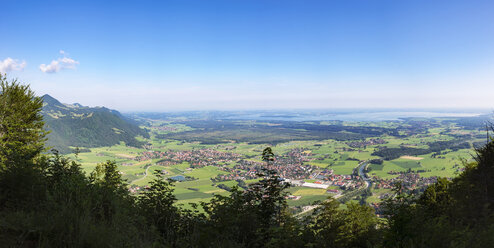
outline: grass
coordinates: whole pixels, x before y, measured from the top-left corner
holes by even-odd
[[[369,166],[371,169],[371,171],[382,171],[384,166],[384,164],[370,164]]]
[[[211,198],[212,196],[213,195],[201,192],[195,192],[193,191],[191,192],[176,194],[176,198],[179,200],[197,199]]]
[[[471,155],[472,151],[468,149],[463,149],[454,152],[450,151],[438,158],[431,158],[432,154],[420,155],[423,159],[418,161],[414,161],[401,158],[389,161],[384,161],[383,165],[378,166],[376,165],[371,165],[372,170],[369,174],[388,179],[391,178],[396,177],[396,175],[389,175],[388,172],[393,171],[407,171],[409,168],[413,171],[419,171],[417,170],[426,171],[418,173],[423,177],[428,177],[435,176],[452,178],[458,175],[459,169],[463,167],[462,163],[462,159],[471,159]]]
[[[338,164],[329,167],[329,168],[334,170],[334,174],[343,175],[351,175],[353,171],[353,169],[357,167],[359,162],[357,161],[339,161]]]
[[[326,190],[324,189],[319,189],[303,187],[295,187],[289,191],[294,195],[298,196],[317,195],[324,195],[326,194]]]
[[[192,171],[185,174],[188,176],[190,176],[198,178],[213,178],[220,174],[228,174],[225,172],[220,170],[216,167],[212,166],[206,166],[206,167],[195,169]]]
[[[326,200],[329,196],[330,195],[306,195],[308,196],[303,196],[298,200],[288,200],[288,205],[292,207],[310,205],[317,201],[322,201]]]
[[[311,204],[316,201],[322,201],[327,199],[330,195],[331,194],[326,193],[326,189],[317,189],[305,187],[292,187],[288,189],[288,191],[291,195],[300,196],[302,197],[298,200],[288,200],[289,207],[290,206],[302,206]]]
[[[421,167],[420,162],[412,161],[408,161],[401,159],[397,159],[393,160],[393,163],[398,166],[404,169],[412,168],[416,168]]]
[[[108,147],[90,148],[91,152],[81,153],[76,157],[74,154],[68,155],[82,164],[83,171],[87,174],[94,170],[97,164],[110,160],[116,162],[125,179],[140,186],[148,185],[155,177],[151,174],[155,170],[166,170],[168,178],[177,175],[191,176],[197,180],[175,183],[175,191],[179,204],[197,203],[201,201],[208,201],[217,194],[223,195],[230,194],[226,191],[218,188],[216,184],[224,184],[229,187],[237,185],[237,181],[227,181],[214,184],[210,179],[226,173],[213,166],[208,166],[188,171],[190,164],[186,162],[171,166],[162,166],[156,165],[157,159],[138,162],[131,159],[139,155],[144,149],[128,147],[123,144]],[[379,157],[371,155],[378,146],[395,147],[405,146],[426,148],[428,142],[453,139],[452,135],[443,133],[447,130],[459,134],[478,134],[478,131],[470,131],[444,125],[430,129],[426,132],[401,138],[385,135],[372,138],[381,138],[388,143],[381,145],[371,145],[359,148],[349,147],[346,142],[328,139],[322,140],[292,140],[277,144],[272,147],[275,154],[283,154],[295,148],[299,148],[311,151],[312,157],[317,159],[304,163],[317,166],[322,169],[327,168],[333,169],[334,174],[347,175],[351,174],[358,165],[358,161],[346,160],[352,158],[363,161],[377,158]],[[455,177],[462,166],[461,158],[471,159],[472,150],[465,149],[453,152],[447,150],[437,157],[433,158],[431,154],[420,155],[421,160],[413,160],[400,158],[389,161],[384,161],[383,165],[370,164],[371,174],[383,178],[392,178],[396,176],[387,173],[391,171],[421,170],[420,175],[426,177],[434,176],[449,177]],[[156,134],[179,134],[179,132],[194,129],[182,124],[173,124],[169,122],[162,122],[156,124],[152,130],[151,139],[141,140],[152,143],[153,150],[163,151],[170,150],[213,149],[226,152],[231,152],[244,155],[245,159],[259,161],[262,150],[270,144],[250,144],[246,142],[214,144],[201,144],[197,142],[188,142],[166,139],[160,140],[156,138]],[[329,195],[322,189],[315,189],[300,187],[289,188],[290,194],[303,196],[298,200],[289,200],[289,206],[299,206],[326,199]],[[396,122],[351,123],[355,126],[362,125],[391,128],[403,125]],[[261,137],[268,134],[254,133],[249,133],[249,130],[242,130],[236,133],[236,140],[251,136]],[[376,202],[382,192],[373,190],[374,195],[368,198],[367,202]],[[173,131],[165,131],[159,130],[155,127],[162,124],[168,125],[176,129]],[[144,177],[146,164],[151,164],[148,170],[148,175]],[[258,179],[246,180],[247,184],[258,181]],[[209,137],[214,137],[215,132],[204,134]],[[231,162],[227,166],[233,167],[236,162]],[[225,131],[220,133],[225,136]]]

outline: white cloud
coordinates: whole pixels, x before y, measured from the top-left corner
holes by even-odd
[[[79,64],[79,62],[73,59],[66,56],[68,54],[64,51],[60,49],[60,54],[63,55],[63,58],[58,58],[57,60],[53,60],[50,64],[46,65],[47,64],[41,64],[39,67],[42,72],[49,73],[53,73],[58,72],[63,69],[75,69],[77,64]]]
[[[9,57],[0,62],[0,72],[4,72],[15,71],[24,70],[22,69],[26,66],[26,62],[24,61],[20,61],[16,59],[13,59]]]

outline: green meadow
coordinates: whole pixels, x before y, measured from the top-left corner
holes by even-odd
[[[209,144],[204,144],[198,141],[188,141],[172,139],[162,139],[160,135],[171,133],[178,134],[196,129],[183,124],[178,124],[171,121],[160,121],[144,127],[150,131],[150,139],[140,139],[148,143],[147,150],[162,151],[170,150],[179,151],[184,151],[196,149],[209,149],[240,154],[246,159],[260,162],[262,150],[266,147],[271,146],[275,154],[284,154],[294,149],[300,149],[308,152],[312,160],[306,163],[315,166],[321,170],[326,169],[332,169],[334,174],[345,175],[350,175],[361,161],[381,158],[372,154],[381,147],[395,148],[406,147],[427,149],[430,142],[453,140],[457,135],[464,135],[479,136],[480,132],[476,130],[464,130],[452,124],[437,126],[416,134],[400,137],[384,135],[362,139],[364,145],[357,147],[350,146],[348,142],[334,139],[308,140],[295,140],[273,144],[252,144],[248,142],[240,142],[230,141],[225,143]],[[132,186],[144,187],[156,178],[153,172],[158,171],[165,174],[166,178],[180,175],[192,178],[192,181],[174,182],[175,193],[179,204],[197,203],[203,201],[208,201],[215,195],[226,195],[227,191],[218,187],[219,183],[231,187],[237,185],[238,181],[227,181],[214,183],[211,179],[221,174],[228,174],[214,166],[191,169],[187,162],[170,166],[157,165],[158,159],[153,159],[139,162],[133,159],[147,149],[130,147],[122,143],[109,147],[90,148],[90,152],[67,155],[71,158],[81,163],[85,173],[90,173],[98,164],[110,160],[116,162],[123,178]],[[419,172],[422,177],[438,176],[451,178],[457,176],[463,165],[463,161],[471,160],[473,151],[469,149],[452,150],[446,149],[435,155],[432,153],[415,156],[411,154],[390,160],[385,160],[381,165],[371,163],[369,175],[387,179],[397,177],[390,172],[399,172],[412,171]],[[290,194],[301,196],[300,200],[289,200],[290,206],[301,206],[325,199],[330,195],[325,190],[297,187],[289,189]],[[396,122],[363,122],[346,124],[355,127],[363,125],[386,128],[396,128],[403,124]],[[367,202],[377,202],[380,195],[390,192],[372,189],[373,196],[368,197]],[[366,145],[372,139],[383,139],[384,144]],[[244,137],[249,137],[249,130],[245,130],[238,134]],[[236,163],[231,162],[225,165],[231,167]],[[479,139],[471,138],[469,142],[479,141]],[[251,183],[257,180],[250,180],[245,183]],[[209,137],[215,133],[208,133]],[[316,180],[305,180],[311,182]]]

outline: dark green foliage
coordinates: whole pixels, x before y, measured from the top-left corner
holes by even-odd
[[[264,149],[262,155],[262,160],[267,163],[269,164],[270,163],[275,160],[275,156],[271,148],[269,147],[268,147]]]
[[[184,241],[195,225],[194,221],[198,221],[200,215],[194,215],[198,217],[192,219],[186,217],[190,212],[183,212],[175,204],[177,199],[173,193],[173,186],[172,182],[166,181],[157,171],[156,173],[157,179],[154,180],[148,190],[144,191],[138,198],[137,207],[138,205],[139,212],[147,221],[147,226],[154,228],[160,242],[174,247],[178,246],[182,240]]]
[[[28,163],[42,151],[44,147],[44,138],[46,134],[43,129],[43,119],[40,113],[42,102],[41,98],[35,96],[28,86],[21,85],[15,80],[8,82],[5,75],[0,74],[0,170],[16,165],[19,166]]]
[[[38,165],[40,169],[23,169],[23,176],[16,170],[5,171],[0,174],[1,196],[2,196],[0,218],[0,240],[11,246],[55,247],[106,247],[110,246],[127,247],[137,247],[148,242],[142,238],[146,235],[138,229],[143,226],[142,218],[137,215],[133,204],[133,200],[119,178],[115,176],[111,161],[102,165],[104,177],[97,181],[93,181],[82,173],[79,165],[56,154],[48,158],[41,159]],[[12,177],[22,181],[23,185],[16,184]]]
[[[143,144],[135,139],[136,136],[142,136],[148,138],[149,134],[143,129],[139,128],[136,123],[122,116],[119,112],[105,108],[92,108],[76,105],[65,105],[48,95],[44,95],[43,99],[45,103],[42,111],[46,124],[46,128],[52,132],[48,136],[47,146],[52,146],[63,153],[73,152],[68,146],[77,147],[92,147],[109,146],[118,144],[122,141],[131,146],[139,147]]]
[[[383,164],[383,160],[381,159],[372,159],[368,161],[368,162],[372,164],[381,165]]]
[[[466,129],[475,130],[485,130],[485,125],[491,121],[493,120],[492,116],[488,115],[478,115],[480,116],[471,117],[467,117],[459,118],[451,120],[445,120],[444,122],[448,123],[448,122],[452,123],[456,123],[457,125],[461,126]]]
[[[386,160],[392,160],[400,157],[406,155],[411,155],[415,156],[420,155],[436,152],[440,152],[444,150],[449,149],[456,151],[460,149],[467,149],[471,148],[470,144],[461,140],[452,140],[450,141],[440,141],[432,142],[428,143],[429,148],[420,148],[408,147],[402,146],[398,148],[392,148],[384,147],[372,153],[372,155],[379,156]]]
[[[218,195],[208,203],[204,203],[203,206],[208,216],[208,224],[212,227],[202,231],[207,233],[202,237],[209,237],[204,245],[208,247],[295,247],[300,240],[297,235],[298,226],[287,211],[287,204],[285,198],[286,194],[285,189],[289,186],[283,183],[277,175],[272,171],[266,169],[263,180],[249,186],[247,190],[241,190],[237,187],[232,188],[231,196],[224,196]]]
[[[397,136],[396,129],[381,128],[379,127],[359,127],[339,125],[324,125],[293,122],[269,122],[277,125],[267,125],[259,123],[245,123],[240,121],[228,120],[202,120],[200,121],[185,121],[176,123],[187,125],[195,129],[195,130],[176,133],[172,133],[157,135],[156,138],[161,139],[173,139],[182,141],[193,142],[198,141],[204,144],[211,144],[228,143],[232,140],[240,143],[245,142],[252,144],[274,144],[296,140],[324,140],[328,139],[343,140],[360,140],[377,135],[388,134]]]
[[[141,231],[144,223],[143,218],[136,214],[133,197],[131,197],[113,162],[108,162],[99,166],[95,175],[100,175],[88,178],[81,172],[80,165],[58,155],[46,156],[41,154],[44,143],[44,133],[41,112],[42,100],[34,96],[27,86],[21,86],[15,82],[9,83],[2,77],[2,90],[0,102],[2,132],[0,145],[1,149],[0,172],[0,243],[2,247],[133,247],[146,246],[149,239],[144,239],[145,233]]]
[[[227,191],[231,191],[232,189],[232,188],[224,184],[218,184],[217,187],[221,189],[223,189]]]
[[[347,209],[339,209],[339,202],[333,199],[324,202],[314,211],[312,215],[306,218],[307,226],[304,232],[304,238],[307,247],[375,247],[379,245],[381,241],[381,234],[378,228],[380,223],[375,214],[373,209],[365,205],[361,205],[354,203],[347,204]]]
[[[494,178],[494,139],[479,149],[475,157],[476,163],[466,164],[466,170],[458,177],[451,181],[441,179],[435,184],[427,188],[423,194],[416,196],[404,194],[401,188],[396,188],[397,196],[386,203],[389,226],[386,239],[389,246],[404,247],[490,247],[494,242],[494,184],[492,178]]]
[[[331,198],[330,200],[323,202],[320,207],[316,208],[312,215],[308,216],[306,221],[308,228],[305,229],[304,237],[309,247],[336,247],[337,243],[337,238],[339,233],[339,229],[343,224],[343,219],[341,215],[342,214],[339,208],[339,202]]]

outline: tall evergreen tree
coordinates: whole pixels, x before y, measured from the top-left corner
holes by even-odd
[[[43,105],[42,99],[36,96],[29,86],[20,84],[17,80],[8,81],[5,75],[0,75],[0,170],[16,165],[17,166],[24,165],[40,154],[44,147],[45,137],[46,133],[43,128],[44,123],[43,118],[40,112]]]

